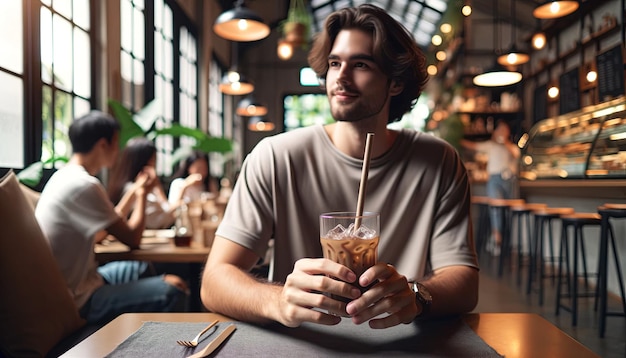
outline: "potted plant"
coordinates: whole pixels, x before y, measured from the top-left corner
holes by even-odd
[[[309,40],[309,35],[312,19],[304,0],[291,0],[287,17],[281,24],[284,40],[295,46],[307,47]]]

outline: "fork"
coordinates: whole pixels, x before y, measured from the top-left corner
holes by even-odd
[[[188,347],[192,348],[197,346],[200,337],[211,328],[219,322],[216,320],[211,323],[195,336],[192,341],[182,340],[176,340],[177,344]]]

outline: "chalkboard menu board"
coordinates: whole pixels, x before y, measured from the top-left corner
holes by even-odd
[[[568,113],[580,109],[579,82],[579,69],[576,68],[563,74],[559,78],[559,85],[560,89],[559,104],[560,114]]]
[[[534,91],[534,96],[533,117],[533,123],[535,123],[546,118],[547,116],[547,85],[545,84],[537,87]]]
[[[605,101],[612,98],[620,96],[625,94],[624,77],[624,70],[622,45],[620,44],[598,55],[596,58],[598,73],[598,92],[600,101]]]

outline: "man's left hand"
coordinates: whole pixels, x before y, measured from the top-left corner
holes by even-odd
[[[409,286],[406,277],[398,273],[393,266],[383,263],[379,263],[364,272],[359,279],[359,283],[363,288],[375,283],[371,288],[362,294],[362,296],[349,303],[346,307],[347,313],[352,317],[352,321],[356,324],[360,324],[368,321],[371,328],[379,329],[391,327],[402,323],[405,324],[411,323],[419,313],[419,308],[417,306],[414,293]],[[378,318],[374,318],[381,315],[385,315]]]

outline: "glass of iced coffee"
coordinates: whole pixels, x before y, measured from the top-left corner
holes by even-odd
[[[366,212],[359,216],[354,212],[333,212],[320,214],[320,240],[324,258],[328,259],[341,264],[349,268],[359,277],[366,270],[377,262],[379,238],[380,236],[380,213]],[[354,284],[362,291],[366,290],[370,287],[362,287],[357,283]]]

